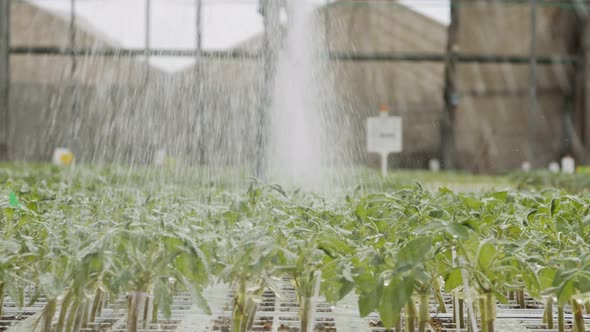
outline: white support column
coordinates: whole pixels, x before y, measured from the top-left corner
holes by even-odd
[[[381,173],[384,178],[387,174],[388,168],[388,154],[386,153],[382,153],[380,154],[381,160]]]

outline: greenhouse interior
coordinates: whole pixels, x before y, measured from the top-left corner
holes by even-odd
[[[496,332],[590,332],[590,0],[0,0],[0,332]]]

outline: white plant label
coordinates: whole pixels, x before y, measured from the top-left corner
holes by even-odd
[[[66,148],[56,148],[54,151],[52,158],[52,161],[54,165],[63,166],[70,166],[74,164],[75,162],[75,157],[72,151]]]
[[[401,117],[395,116],[381,116],[379,117],[369,117],[367,120],[367,147],[369,153],[376,153],[385,154],[402,152],[402,122]]]

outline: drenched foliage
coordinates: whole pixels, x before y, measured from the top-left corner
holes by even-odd
[[[489,306],[497,300],[504,303],[509,292],[525,290],[534,297],[555,298],[559,307],[574,302],[586,302],[590,293],[590,197],[553,191],[535,192],[502,191],[479,194],[459,194],[444,188],[430,192],[417,185],[377,193],[358,190],[341,199],[326,200],[319,196],[298,191],[287,192],[278,186],[253,182],[242,195],[212,187],[138,181],[135,174],[123,176],[104,170],[65,170],[44,166],[4,167],[0,172],[0,291],[18,300],[24,286],[32,284],[52,303],[60,301],[67,331],[68,312],[89,305],[88,293],[101,300],[103,292],[111,295],[151,293],[162,313],[169,315],[174,281],[193,293],[195,300],[205,311],[209,310],[201,292],[214,280],[223,280],[237,289],[231,331],[246,331],[264,288],[279,291],[283,277],[290,276],[303,307],[314,292],[315,278],[321,273],[321,293],[333,304],[351,293],[356,293],[361,316],[377,311],[386,327],[395,326],[405,308],[412,318],[415,300],[420,303],[416,316],[422,330],[429,318],[423,302],[445,290],[462,298],[479,297],[486,323],[493,329],[494,311]],[[46,318],[57,315],[55,307],[47,306]],[[300,315],[302,325],[309,317],[303,309]]]

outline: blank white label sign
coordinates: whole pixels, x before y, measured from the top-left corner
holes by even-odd
[[[385,154],[390,153],[397,153],[402,152],[402,121],[400,117],[394,116],[389,116],[385,117],[371,117],[367,119],[367,146],[368,152]]]

